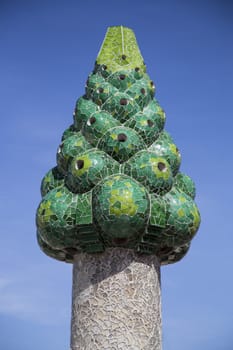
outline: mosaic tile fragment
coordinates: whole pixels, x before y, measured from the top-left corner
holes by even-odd
[[[69,137],[77,134],[78,132],[75,128],[73,124],[72,124],[63,132],[61,141],[63,141]]]
[[[77,193],[81,193],[89,191],[92,188],[107,177],[111,175],[119,172],[120,164],[113,159],[104,152],[97,149],[93,149],[75,157],[71,163],[67,174],[66,181],[67,186],[72,192]]]
[[[178,190],[182,191],[188,195],[193,199],[195,198],[196,190],[195,185],[192,179],[188,176],[180,172],[175,176],[174,181],[174,185]]]
[[[157,157],[155,153],[147,150],[139,152],[135,155],[129,159],[129,161],[124,164],[122,168],[123,172],[130,176],[134,178],[145,186],[150,192],[159,194],[163,194],[167,192],[171,189],[173,182],[172,174],[170,166],[166,160],[161,157]]]
[[[83,124],[87,122],[87,121],[93,113],[99,111],[100,109],[100,107],[93,102],[94,101],[88,99],[86,96],[83,96],[77,100],[74,115],[74,125],[75,129],[80,130],[82,129]]]
[[[49,171],[44,177],[42,180],[41,185],[41,193],[42,197],[46,195],[47,193],[53,189],[64,185],[64,175],[58,170],[57,166],[49,170]]]
[[[174,176],[176,175],[179,169],[181,161],[181,156],[179,150],[176,145],[172,142],[170,140],[168,135],[163,133],[161,133],[158,138],[149,148],[149,150],[154,152],[158,157],[163,157],[167,160],[171,167],[173,175]]]
[[[58,148],[57,155],[57,165],[58,169],[61,173],[65,175],[67,172],[69,163],[70,163],[73,158],[74,157],[79,154],[84,152],[87,150],[92,148],[92,145],[87,142],[87,141],[80,132],[79,132],[68,137],[62,142]]]
[[[106,180],[96,186],[96,187],[93,191],[93,214],[98,227],[100,227],[102,236],[112,245],[122,244],[125,245],[131,240],[135,241],[143,232],[149,216],[149,197],[147,192],[143,186],[126,175],[117,175],[106,178]]]
[[[110,113],[104,111],[100,111],[92,114],[90,118],[88,119],[86,123],[84,123],[82,129],[82,133],[88,142],[94,146],[96,146],[98,143],[100,139],[106,132],[114,127],[119,126],[122,124],[114,118],[112,116]]]
[[[141,137],[132,129],[124,126],[120,126],[111,129],[105,133],[99,142],[97,146],[102,150],[106,152],[117,161],[122,162],[126,161],[138,151],[146,147]]]

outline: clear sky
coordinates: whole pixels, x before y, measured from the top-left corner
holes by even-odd
[[[233,7],[231,1],[139,0],[87,0],[83,1],[75,0],[30,0],[0,0],[0,103],[2,158],[1,168],[0,215],[0,350],[65,350],[69,348],[71,301],[71,266],[48,258],[39,249],[36,242],[35,212],[40,200],[40,182],[45,173],[55,165],[55,155],[62,133],[72,122],[72,113],[76,99],[83,94],[86,79],[91,70],[108,26],[125,25],[134,30],[150,76],[157,86],[156,95],[167,116],[165,129],[170,132],[182,154],[182,170],[194,179],[197,189],[196,201],[202,216],[202,224],[189,253],[180,263],[162,268],[163,341],[165,350],[233,350],[233,280],[232,276],[233,260],[232,250],[233,240],[233,189],[232,182],[233,160],[233,120]]]

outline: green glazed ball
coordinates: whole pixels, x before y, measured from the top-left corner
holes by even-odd
[[[155,99],[153,99],[142,111],[133,116],[127,121],[126,121],[124,125],[130,127],[134,129],[142,136],[144,141],[148,146],[152,144],[159,137],[161,137],[161,132],[164,127],[166,117],[164,112]]]
[[[158,194],[163,194],[167,192],[171,189],[173,182],[172,173],[169,165],[165,158],[157,157],[155,153],[144,150],[139,152],[123,165],[123,172],[128,175],[133,177],[139,182],[145,186],[146,186],[149,191]]]
[[[150,79],[149,75],[145,73],[143,77],[145,79],[146,79],[150,93],[151,99],[154,99],[155,92],[156,88],[154,82]]]
[[[41,249],[46,255],[59,261],[64,261],[68,263],[72,263],[73,261],[73,257],[64,250],[54,249],[48,245],[48,244],[43,241],[38,231],[37,232],[37,240],[38,244]]]
[[[157,126],[158,124],[158,128],[161,132],[164,127],[166,119],[166,116],[164,111],[161,107],[156,99],[152,99],[149,103],[143,110],[143,114],[150,120],[156,120]],[[155,135],[155,138],[152,140],[155,141],[158,136],[159,135]]]
[[[123,243],[127,245],[128,241],[137,239],[144,231],[148,220],[150,207],[148,194],[144,186],[141,185],[136,181],[125,175],[116,175],[105,179],[105,180],[94,188],[93,193],[93,211],[94,219],[100,229],[105,240],[111,244],[117,246]]]
[[[163,247],[157,254],[158,258],[159,257],[161,265],[165,265],[178,262],[179,261],[187,254],[190,248],[190,243],[187,243],[183,245],[178,247],[173,248],[165,247],[165,250]]]
[[[159,135],[159,139],[161,143],[162,142],[174,143],[174,141],[172,137],[171,136],[167,131],[163,130]]]
[[[161,107],[158,101],[155,98],[150,101],[150,102],[143,110],[145,114],[149,116],[149,115],[154,114],[160,115],[163,120],[167,119],[164,111]]]
[[[106,79],[111,75],[111,71],[108,69],[107,65],[103,64],[100,64],[96,63],[94,69],[93,73],[100,75],[104,78]]]
[[[196,191],[194,182],[193,181],[190,177],[182,173],[178,173],[175,177],[174,181],[174,185],[178,190],[182,191],[188,195],[193,199],[195,198]]]
[[[75,129],[74,125],[72,125],[74,124],[70,125],[70,127],[66,129],[63,133],[62,138],[61,140],[63,141],[67,138],[74,135],[77,135],[78,133]]]
[[[142,79],[145,74],[145,70],[139,67],[135,67],[134,72],[133,70],[134,78],[137,80]]]
[[[161,133],[156,141],[149,147],[149,151],[151,151],[155,153],[158,157],[164,157],[170,165],[173,175],[174,176],[176,175],[179,169],[181,161],[181,156],[179,151],[177,147],[174,143],[170,141],[169,136],[169,134]]]
[[[78,240],[76,218],[77,196],[64,187],[59,187],[49,192],[42,200],[38,208],[37,213],[37,225],[39,233],[43,241],[48,245],[54,249],[62,249],[66,247],[70,247],[74,246],[78,244]]]
[[[112,116],[118,120],[123,123],[133,115],[137,113],[140,109],[140,108],[133,98],[132,98],[127,94],[118,92],[107,99],[107,101],[102,105],[102,109],[112,114]]]
[[[61,173],[65,175],[68,169],[68,166],[73,157],[74,157],[79,154],[84,152],[87,150],[92,148],[92,146],[88,143],[83,135],[80,132],[76,134],[65,139],[60,145],[57,152],[57,163],[58,169]]]
[[[91,97],[94,102],[98,105],[100,106],[111,96],[112,96],[118,92],[118,90],[110,84],[106,82],[105,82],[101,84],[97,88],[93,90]]]
[[[99,140],[105,133],[105,132],[114,127],[120,125],[120,123],[116,119],[112,117],[110,113],[104,111],[100,111],[92,114],[90,118],[83,125],[82,132],[87,141],[94,146],[96,146],[99,141]]]
[[[67,186],[72,192],[76,193],[80,193],[87,192],[105,178],[115,173],[119,173],[119,163],[115,161],[109,156],[104,152],[97,149],[93,149],[85,153],[81,154],[73,159],[69,167],[68,173],[65,181]]]
[[[97,74],[90,74],[87,80],[86,85],[86,93],[87,97],[91,99],[93,94],[93,91],[97,89],[97,88],[101,86],[101,84],[105,82],[105,80],[101,75]]]
[[[138,81],[125,91],[130,96],[136,101],[139,106],[141,110],[149,103],[151,99],[150,88],[147,80],[143,78],[142,79]]]
[[[55,188],[60,187],[58,186],[64,185],[64,175],[60,172],[59,171],[57,167],[55,167],[48,171],[47,173],[44,177],[41,184],[41,193],[42,197],[46,195],[47,193]]]
[[[110,75],[106,80],[120,91],[122,92],[126,90],[132,86],[135,82],[134,71],[126,70],[120,70]]]
[[[98,148],[99,148],[107,153],[116,160],[122,162],[126,161],[137,152],[142,149],[146,147],[141,137],[137,133],[137,132],[132,129],[123,126],[119,126],[111,129],[105,133],[98,143]]]
[[[131,117],[128,121],[124,123],[124,126],[129,127],[133,129],[140,134],[147,146],[151,144],[155,141],[163,127],[164,122],[163,118],[161,121],[161,116],[155,113],[148,116],[142,111]]]
[[[74,126],[76,130],[81,130],[84,123],[87,122],[87,121],[93,113],[99,111],[100,109],[100,107],[90,100],[85,96],[82,97],[77,100],[77,101],[74,114]]]
[[[183,192],[178,191],[177,189],[173,188],[171,191],[164,195],[163,199],[164,199],[167,205],[167,210],[168,214],[167,223],[163,236],[164,240],[163,244],[170,246],[178,246],[182,245],[191,241],[198,229],[200,224],[200,215],[197,207],[195,203],[192,198],[187,195]]]

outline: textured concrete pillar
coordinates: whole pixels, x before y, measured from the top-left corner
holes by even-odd
[[[120,248],[107,249],[104,253],[94,255],[82,253],[75,256],[73,268],[73,287],[71,337],[71,350],[78,350],[161,350],[161,316],[160,283],[160,267],[157,257],[150,255],[138,255],[134,251]]]

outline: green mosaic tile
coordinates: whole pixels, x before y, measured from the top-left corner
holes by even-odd
[[[151,204],[151,208],[150,217],[149,226],[153,226],[161,228],[165,228],[166,227],[167,219],[167,207],[166,202],[163,198],[163,197],[156,195],[151,195],[150,198]]]
[[[76,218],[77,196],[64,187],[60,187],[49,192],[42,200],[37,211],[37,225],[40,235],[44,242],[55,249],[61,249],[67,246],[69,247],[74,245],[78,245]]]
[[[135,74],[135,70],[121,70],[111,74],[107,79],[107,81],[121,92],[123,92],[131,87],[136,81]]]
[[[151,100],[151,91],[149,83],[147,80],[142,78],[136,82],[130,87],[126,90],[126,93],[134,99],[140,108],[141,111],[145,106],[149,105],[148,104]]]
[[[122,244],[126,244],[131,239],[135,240],[144,230],[147,221],[148,221],[150,205],[149,204],[149,197],[147,192],[143,186],[126,175],[116,175],[107,178],[107,179],[95,187],[93,191],[93,211],[94,219],[101,231],[102,235],[107,242],[122,242]]]
[[[164,132],[149,148],[149,150],[153,152],[159,157],[164,157],[170,165],[172,170],[173,175],[174,177],[177,173],[179,169],[181,161],[181,156],[179,151],[177,147],[174,143],[170,141],[168,137],[166,137],[167,135],[164,137]]]
[[[92,114],[90,118],[88,119],[86,123],[83,124],[82,132],[85,138],[89,143],[96,147],[100,139],[106,132],[114,127],[119,126],[122,124],[110,115],[112,114],[104,111],[100,111]]]
[[[41,185],[41,193],[42,197],[46,195],[47,193],[53,189],[64,185],[64,175],[60,172],[59,171],[57,167],[54,167],[46,174],[42,180]]]
[[[61,141],[63,141],[69,137],[75,135],[79,134],[78,133],[78,132],[75,128],[73,124],[71,125],[70,126],[70,127],[66,129],[63,133]]]
[[[190,242],[179,247],[174,248],[164,247],[158,254],[159,259],[160,257],[161,265],[165,265],[177,262],[181,260],[188,252],[190,248]]]
[[[174,185],[178,190],[182,191],[188,195],[193,199],[195,198],[196,191],[194,182],[193,181],[190,177],[182,173],[179,173],[175,176],[174,181]]]
[[[98,106],[102,106],[107,100],[113,96],[118,93],[118,90],[110,84],[106,82],[103,83],[95,89],[93,89],[91,96],[92,99]]]
[[[193,200],[187,195],[183,192],[178,191],[176,188],[174,188],[163,197],[166,202],[168,206],[168,217],[165,234],[166,238],[166,244],[170,246],[179,246],[188,242],[193,238],[199,227],[200,223],[200,215],[197,207]]]
[[[46,174],[41,183],[42,200],[38,208],[36,221],[38,244],[45,254],[60,261],[73,262],[74,255],[80,252],[97,253],[102,252],[109,247],[124,247],[145,254],[156,254],[163,265],[177,262],[184,257],[190,247],[190,243],[197,231],[200,223],[200,214],[194,201],[195,193],[195,186],[191,178],[179,171],[181,160],[180,153],[171,136],[164,128],[166,116],[164,111],[154,96],[156,87],[146,72],[146,68],[133,32],[128,28],[120,26],[109,28],[97,58],[93,72],[89,75],[85,87],[85,95],[77,100],[73,117],[73,124],[64,131],[57,153],[57,165]]]
[[[142,149],[146,147],[142,139],[137,132],[132,129],[123,126],[119,126],[111,129],[105,133],[98,143],[98,148],[99,148],[107,153],[116,160],[120,162],[126,161],[137,152]]]
[[[119,163],[115,161],[109,156],[104,152],[97,149],[93,149],[74,158],[70,165],[67,175],[66,180],[66,185],[72,192],[76,193],[80,193],[88,191],[96,185],[107,177],[111,175],[119,172]]]
[[[72,263],[73,261],[73,256],[68,253],[64,250],[54,249],[46,243],[43,240],[40,235],[38,231],[37,232],[37,240],[38,244],[43,252],[48,256],[55,259],[63,262]]]
[[[133,115],[139,111],[140,111],[140,108],[134,99],[129,96],[128,94],[119,92],[109,97],[106,101],[102,106],[102,109],[107,111],[112,114],[112,116],[121,122],[125,122],[127,120]]]
[[[155,141],[163,127],[164,123],[164,120],[161,120],[161,117],[155,113],[150,115],[148,115],[143,111],[136,114],[132,117],[128,121],[124,123],[124,126],[134,129],[143,139],[147,146],[148,145],[149,145]]]
[[[94,73],[90,74],[87,80],[86,85],[86,96],[90,99],[91,99],[94,91],[101,87],[102,82],[103,83],[105,83],[105,79],[99,74],[92,74]]]
[[[85,96],[82,97],[77,100],[77,101],[74,114],[74,126],[76,130],[81,130],[84,123],[88,122],[87,121],[93,113],[99,111],[100,109],[100,107],[90,100]]]
[[[132,30],[128,28],[121,26],[114,27],[110,27],[107,32],[97,58],[97,65],[104,65],[109,71],[114,72],[124,69],[133,69],[136,67],[145,72],[145,65],[142,56],[138,47],[136,39],[134,34]]]
[[[88,143],[88,141],[83,136],[80,132],[76,133],[76,134],[66,138],[65,139],[60,145],[58,148],[57,155],[57,165],[59,172],[60,172],[65,175],[67,173],[68,167],[69,164],[74,157],[86,151],[87,150],[92,148],[92,145]]]
[[[148,150],[144,150],[139,152],[135,155],[129,159],[129,161],[122,166],[122,171],[126,174],[134,178],[145,186],[150,192],[159,194],[163,194],[167,192],[171,189],[173,182],[172,174],[170,166],[166,160],[162,157],[158,157],[152,152],[146,151]]]

